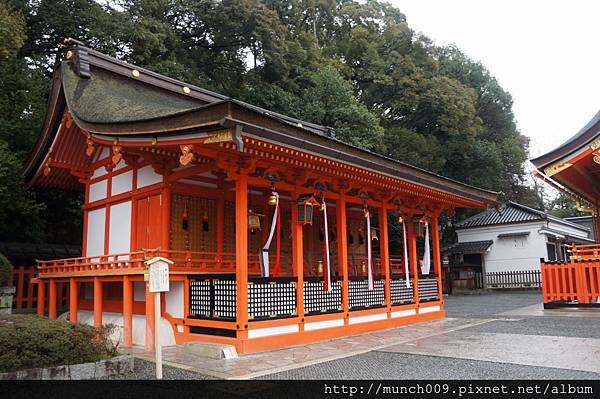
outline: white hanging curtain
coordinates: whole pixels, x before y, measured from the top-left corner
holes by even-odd
[[[270,230],[268,238],[265,244],[262,248],[260,253],[261,267],[261,273],[263,277],[269,277],[269,250],[274,234],[277,223],[278,214],[279,206],[279,194],[273,190],[272,195],[276,196],[276,202],[274,211]]]
[[[329,233],[327,213],[327,209],[326,204],[323,197],[322,204],[324,223],[324,265],[323,269],[324,279],[324,291],[329,292],[332,290],[331,277],[330,256],[329,241]]]
[[[429,234],[429,225],[428,222],[425,226],[425,243],[423,259],[422,264],[421,271],[423,275],[429,275],[430,271],[431,261],[430,249]]]
[[[368,280],[368,289],[370,290],[374,289],[374,283],[372,261],[372,241],[371,234],[370,213],[367,207],[365,205],[364,211],[366,220],[367,238],[367,258]]]
[[[406,223],[403,221],[402,226],[403,224],[403,258],[405,271],[406,287],[410,289],[410,273],[409,269],[408,252],[408,248],[406,227]]]

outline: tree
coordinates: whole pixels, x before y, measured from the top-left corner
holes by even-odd
[[[548,213],[554,216],[561,218],[571,217],[578,216],[584,216],[585,214],[577,209],[576,204],[572,199],[561,192],[547,204]]]

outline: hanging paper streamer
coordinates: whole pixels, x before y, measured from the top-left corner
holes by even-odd
[[[275,208],[272,219],[271,226],[268,238],[260,253],[261,267],[261,272],[263,277],[269,277],[269,249],[274,235],[278,220],[279,208],[279,194],[274,191],[272,193],[276,198]]]
[[[368,289],[370,290],[374,289],[373,273],[372,264],[372,247],[371,230],[370,217],[370,213],[367,206],[364,207],[364,212],[366,220],[367,240],[367,259],[368,281]]]
[[[281,256],[281,208],[278,204],[279,200],[277,200],[277,205],[276,210],[277,214],[276,219],[277,217],[276,230],[276,257],[273,275],[274,277],[278,277],[279,272],[280,268]]]
[[[410,274],[409,270],[408,253],[407,239],[406,228],[406,223],[402,222],[403,228],[403,258],[405,271],[406,287],[406,288],[410,288]]]
[[[323,241],[323,289],[328,292],[332,291],[331,290],[331,273],[329,249],[329,226],[327,223],[327,205],[325,202],[325,198],[323,198],[323,202],[322,206],[323,212],[323,227],[325,238]]]
[[[322,206],[324,222],[324,266],[323,270],[324,278],[324,291],[329,292],[332,290],[331,278],[330,263],[329,237],[329,233],[327,213],[327,209],[326,204],[324,198],[322,200]]]
[[[428,275],[430,271],[431,261],[430,251],[429,234],[429,230],[427,222],[425,225],[425,245],[421,271],[423,275]]]

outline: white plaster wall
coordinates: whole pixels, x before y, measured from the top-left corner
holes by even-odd
[[[130,253],[131,222],[131,200],[110,206],[109,246],[109,253],[111,254]],[[125,258],[120,258],[121,260]]]
[[[106,212],[105,208],[99,208],[99,209],[88,211],[87,235],[86,246],[86,256],[89,257],[104,255],[105,231],[105,222]]]
[[[138,169],[137,174],[137,188],[142,188],[154,184],[162,182],[162,175],[156,173],[150,164],[142,168]]]
[[[102,166],[98,168],[93,172],[92,178],[95,178],[106,175],[107,173],[106,167]]]
[[[184,311],[183,307],[184,301],[184,283],[179,281],[175,282],[171,281],[170,284],[170,290],[165,295],[165,309],[167,313],[174,317],[179,318],[184,318]]]
[[[546,223],[538,222],[533,223],[524,223],[511,225],[489,226],[478,228],[465,229],[457,230],[458,240],[460,242],[490,240],[494,241],[488,252],[484,254],[484,267],[486,272],[492,272],[522,270],[539,270],[540,264],[539,259],[546,256],[546,237],[537,231]],[[529,232],[528,236],[502,238],[498,238],[498,234],[504,234],[524,231]]]
[[[129,171],[116,175],[112,177],[111,195],[115,195],[131,191],[132,189],[133,177],[133,173],[130,169]]]
[[[97,201],[98,200],[105,199],[107,196],[107,180],[105,179],[100,181],[99,181],[90,185],[89,190],[89,202]]]
[[[563,232],[566,234],[583,238],[589,238],[589,231],[581,228],[573,227],[575,226],[570,226],[552,221],[550,221],[547,226],[550,229]]]
[[[133,315],[132,320],[132,341],[133,345],[145,346],[145,332],[146,320],[145,315]],[[103,324],[113,324],[118,327],[111,338],[117,340],[121,343],[123,342],[123,318],[121,313],[103,312]],[[160,322],[161,346],[172,346],[176,344],[173,329],[167,320],[161,317]],[[93,311],[78,310],[78,322],[84,324],[94,326]],[[60,315],[59,320],[67,320],[68,312]]]

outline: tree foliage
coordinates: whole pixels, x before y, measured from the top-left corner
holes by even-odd
[[[471,59],[454,46],[437,46],[428,38],[413,31],[401,11],[389,4],[373,0],[362,2],[349,0],[201,0],[192,2],[181,0],[124,0],[102,3],[91,0],[0,0],[0,60],[0,79],[5,89],[0,94],[0,141],[0,165],[11,164],[15,174],[37,137],[44,114],[50,74],[63,37],[74,37],[99,50],[152,70],[307,121],[330,126],[338,139],[466,183],[501,192],[502,198],[539,206],[539,196],[526,185],[523,164],[527,157],[528,139],[518,131],[512,109],[512,99],[485,67]],[[4,204],[19,197],[20,212],[31,209],[27,217],[41,230],[36,234],[23,230],[22,239],[54,239],[58,236],[48,226],[59,226],[59,232],[77,231],[78,226],[69,229],[67,220],[75,221],[80,199],[74,195],[39,193],[35,196],[18,181],[6,181],[17,188],[12,198],[0,199]],[[11,224],[6,215],[0,212],[0,225]],[[41,215],[44,202],[53,210]],[[8,231],[1,231],[0,239],[6,239]]]

